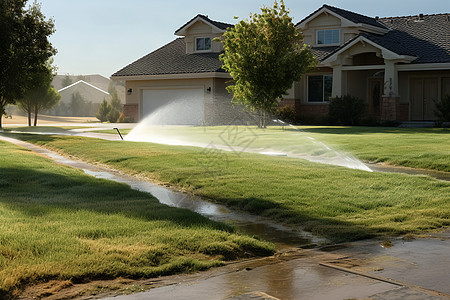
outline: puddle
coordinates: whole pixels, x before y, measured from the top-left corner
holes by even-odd
[[[251,235],[255,235],[272,242],[280,249],[291,247],[300,247],[304,245],[319,244],[327,243],[326,239],[314,237],[309,233],[295,228],[291,228],[278,224],[272,223],[268,220],[261,217],[241,212],[231,210],[225,206],[208,201],[195,196],[180,192],[146,181],[124,174],[114,170],[103,168],[80,161],[70,159],[51,151],[32,144],[11,138],[0,136],[0,139],[10,142],[46,156],[61,164],[81,169],[86,173],[97,178],[105,179],[126,184],[133,189],[144,192],[149,193],[159,200],[159,202],[173,207],[185,208],[198,213],[212,220],[227,223],[232,225],[240,232]]]

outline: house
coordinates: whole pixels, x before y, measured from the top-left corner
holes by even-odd
[[[386,18],[370,17],[327,5],[323,6],[296,24],[303,32],[305,44],[309,44],[318,61],[317,67],[306,75],[289,90],[281,105],[294,105],[298,114],[307,117],[320,117],[327,113],[330,98],[349,94],[363,99],[367,104],[368,115],[379,121],[431,121],[436,119],[434,112],[434,102],[450,91],[450,14],[424,15]],[[220,43],[213,40],[223,34],[227,28],[234,25],[214,21],[203,15],[198,15],[174,32],[179,38],[125,67],[112,75],[113,79],[124,80],[127,92],[124,113],[138,120],[170,103],[173,114],[179,117],[176,124],[216,124],[225,121],[220,119],[222,107],[231,99],[225,88],[231,76],[222,70],[218,56],[223,49]]]

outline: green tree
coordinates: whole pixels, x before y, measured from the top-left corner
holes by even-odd
[[[118,95],[117,90],[114,89],[110,94],[111,96],[111,106],[116,109],[119,113],[119,114],[121,113],[123,109],[121,101]]]
[[[110,106],[111,108],[107,115],[107,121],[109,121],[111,123],[116,123],[120,116],[120,112],[114,107]]]
[[[107,117],[112,107],[111,106],[107,101],[106,99],[103,99],[103,102],[102,102],[96,115],[96,118],[100,120],[100,122],[105,122],[109,119]]]
[[[309,48],[303,44],[303,37],[293,23],[288,10],[281,0],[279,5],[276,0],[272,8],[263,7],[260,14],[250,14],[250,21],[242,20],[233,27],[228,28],[221,39],[224,49],[224,53],[220,55],[220,59],[223,63],[223,69],[230,73],[233,79],[233,84],[226,88],[233,96],[233,102],[244,106],[249,109],[260,113],[260,122],[259,127],[265,127],[265,117],[267,112],[273,112],[282,96],[291,88],[294,81],[298,81],[307,70],[315,65],[315,60]]]
[[[28,125],[31,126],[31,115],[34,114],[34,126],[36,126],[39,112],[46,109],[49,109],[56,105],[61,97],[58,92],[51,87],[51,83],[53,79],[56,68],[52,66],[53,59],[50,59],[47,63],[39,68],[35,68],[29,76],[23,98],[17,99],[17,103],[20,108],[28,114]]]
[[[26,0],[2,0],[0,3],[0,116],[0,129],[2,126],[2,117],[5,112],[5,108],[7,104],[14,104],[16,100],[23,97],[29,81],[32,74],[42,67],[50,57],[54,55],[56,51],[47,39],[54,31],[54,25],[53,20],[46,20],[44,15],[40,12],[40,5],[36,1],[27,9],[25,10]]]

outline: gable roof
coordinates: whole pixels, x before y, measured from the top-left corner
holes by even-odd
[[[384,24],[380,23],[377,19],[353,12],[335,7],[325,4],[318,9],[296,24],[296,26],[300,26],[324,12],[333,13],[331,14],[337,15],[353,23],[358,24],[364,24],[379,28],[385,30],[388,28]]]
[[[181,36],[185,34],[186,29],[193,25],[195,23],[200,20],[208,24],[219,32],[225,32],[225,30],[229,27],[233,27],[234,25],[226,23],[216,21],[212,20],[207,16],[200,14],[199,14],[193,18],[185,24],[175,31],[175,35],[177,35]]]
[[[343,52],[350,47],[356,42],[361,41],[369,42],[381,49],[389,51],[408,60],[415,57],[412,63],[416,64],[425,63],[450,63],[450,14],[438,14],[436,15],[408,16],[404,17],[385,18],[379,19],[385,26],[390,28],[389,32],[384,35],[379,35],[371,33],[362,33],[335,50],[328,55],[322,58],[323,63],[328,61],[332,56]]]
[[[57,91],[60,92],[64,91],[66,90],[77,86],[78,85],[87,85],[87,86],[99,91],[105,94],[109,95],[109,93],[97,87],[82,80],[80,80],[76,82]]]
[[[218,72],[226,73],[222,68],[222,64],[219,58],[219,53],[200,53],[186,54],[186,46],[184,38],[179,38],[141,58],[113,74],[112,77],[127,76],[156,75],[179,74]]]

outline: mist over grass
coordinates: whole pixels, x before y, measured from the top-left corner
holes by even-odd
[[[443,128],[404,128],[380,127],[297,126],[298,131],[287,126],[276,126],[261,130],[254,127],[249,127],[254,137],[249,147],[265,150],[269,150],[304,155],[308,155],[319,158],[334,155],[327,152],[326,146],[314,144],[310,137],[344,154],[350,154],[363,161],[378,162],[394,165],[450,172],[450,130]],[[149,141],[154,137],[162,136],[169,139],[184,141],[221,144],[228,143],[238,143],[240,140],[230,141],[227,137],[227,131],[231,127],[221,126],[197,127],[151,127],[147,129],[147,133]],[[129,129],[121,130],[123,135],[130,133]],[[117,132],[111,130],[102,132],[117,134]]]

